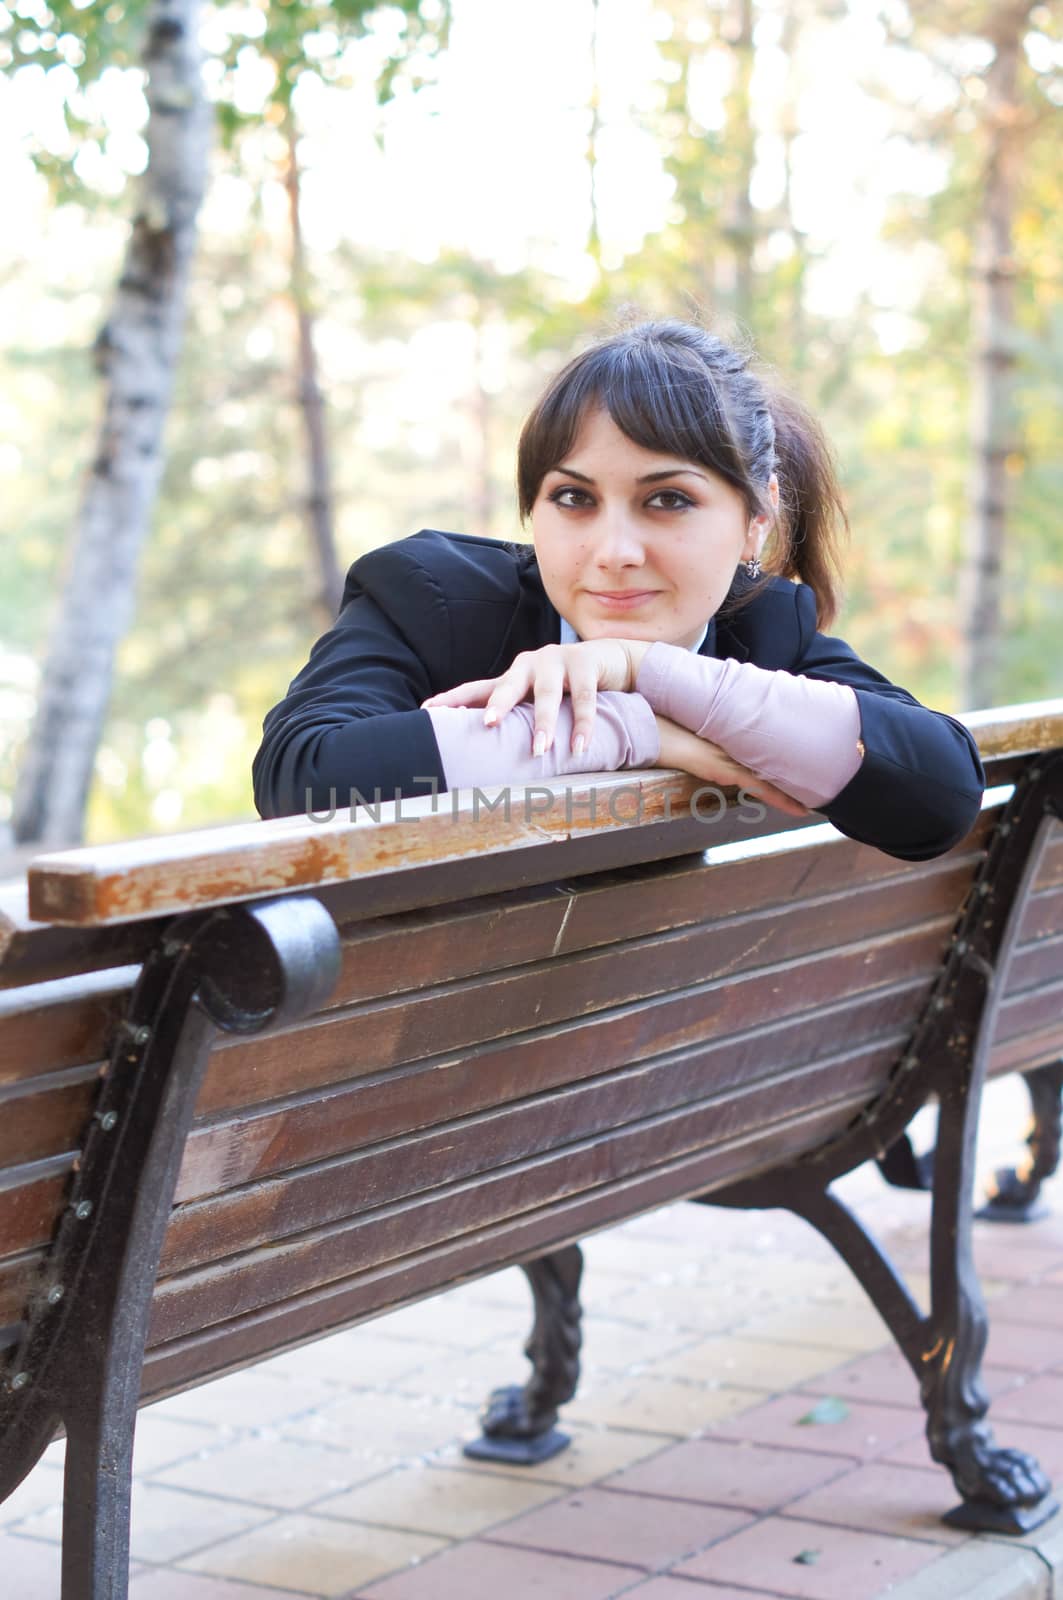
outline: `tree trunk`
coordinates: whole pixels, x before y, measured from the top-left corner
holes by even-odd
[[[1002,573],[1008,506],[1008,464],[1017,447],[1013,397],[1013,374],[1015,362],[1013,224],[1024,134],[1018,72],[1022,34],[1032,3],[994,8],[989,32],[996,53],[987,74],[984,125],[987,146],[981,210],[976,227],[972,305],[971,468],[968,521],[962,589],[962,699],[970,710],[992,704],[998,676],[1002,603]]]
[[[334,499],[325,422],[325,404],[319,381],[309,280],[300,216],[300,176],[296,126],[289,110],[285,128],[288,150],[285,180],[289,206],[291,245],[291,290],[297,326],[298,402],[303,422],[307,456],[306,516],[316,568],[315,601],[327,626],[333,622],[339,610],[345,582],[337,555],[334,526]]]
[[[163,464],[162,442],[180,344],[197,213],[206,182],[211,117],[202,92],[198,0],[152,0],[144,58],[149,109],[147,169],[140,183],[137,210],[112,310],[96,342],[97,365],[105,381],[103,419],[72,535],[68,564],[42,676],[37,711],[22,760],[15,796],[12,827],[15,843],[59,846],[80,842],[95,759],[109,702],[116,651],[133,615],[139,555],[148,529]]]
[[[735,80],[728,107],[726,136],[731,148],[731,192],[728,198],[726,232],[731,248],[731,282],[729,286],[733,314],[743,329],[752,326],[755,223],[750,191],[755,161],[755,132],[752,115],[751,88],[754,60],[754,0],[737,0],[737,21],[732,41],[735,58]]]
[[[599,47],[600,15],[600,0],[591,0],[591,69],[592,77],[590,103],[591,115],[588,148],[588,157],[590,204],[588,251],[600,269],[601,263],[601,244],[598,196],[598,176],[601,127]]]

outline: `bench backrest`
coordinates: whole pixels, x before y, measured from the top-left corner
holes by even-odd
[[[342,931],[342,975],[326,1006],[267,1037],[219,1039],[199,1094],[159,1269],[142,1393],[153,1398],[506,1262],[533,1255],[656,1204],[718,1188],[809,1150],[842,1131],[883,1088],[922,1011],[1000,809],[992,796],[970,838],[938,862],[906,865],[819,827],[758,839],[730,813],[723,830],[683,818],[637,824],[615,817],[576,832],[559,810],[532,823],[430,817],[394,823],[267,824],[66,855],[31,872],[32,904],[72,923],[36,922],[9,896],[0,992],[0,1327],[12,1344],[40,1277],[105,1060],[142,958],[174,911],[294,887],[312,889],[331,909]],[[1063,835],[1046,848],[1027,904],[994,1045],[994,1071],[1038,1064],[1063,1046]],[[1063,707],[984,720],[980,732],[991,781],[1011,781],[1041,748],[1063,745]],[[691,793],[691,781],[652,774],[639,782],[651,818]]]

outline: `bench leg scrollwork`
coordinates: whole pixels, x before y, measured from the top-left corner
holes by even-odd
[[[64,1213],[27,1323],[0,1385],[0,1499],[28,1473],[61,1426],[67,1435],[63,1521],[62,1600],[125,1600],[128,1586],[130,1487],[135,1421],[156,1273],[194,1104],[214,1038],[219,1032],[256,1033],[322,1005],[339,975],[339,939],[333,920],[317,900],[302,897],[189,915],[173,921],[144,963],[100,1084],[92,1121],[81,1149]]]
[[[571,1245],[521,1264],[532,1291],[534,1310],[533,1329],[524,1350],[534,1369],[525,1386],[505,1386],[491,1392],[482,1419],[483,1436],[463,1446],[467,1457],[529,1466],[548,1459],[567,1447],[571,1438],[556,1426],[559,1407],[574,1396],[580,1371],[581,1321],[579,1290],[584,1258],[578,1245]]]
[[[803,1215],[833,1243],[868,1293],[913,1369],[925,1408],[930,1454],[949,1470],[963,1501],[944,1521],[964,1529],[1019,1536],[1040,1525],[1058,1509],[1050,1484],[1033,1456],[997,1445],[987,1422],[988,1400],[980,1378],[988,1323],[971,1247],[975,1149],[981,1092],[999,1004],[1022,912],[1045,844],[1063,808],[1063,755],[1055,754],[1028,770],[1015,787],[954,934],[945,967],[885,1092],[830,1144],[785,1167],[702,1197],[706,1203],[750,1207],[782,1206]],[[831,1182],[864,1161],[884,1157],[892,1179],[912,1188],[932,1184],[929,1313],[923,1314],[884,1251],[830,1190]],[[1053,1168],[1058,1154],[1059,1068],[1053,1067],[1031,1087],[1035,1108],[1042,1108],[1031,1176],[1038,1178]],[[899,1141],[914,1114],[934,1095],[939,1102],[938,1139],[930,1162]]]

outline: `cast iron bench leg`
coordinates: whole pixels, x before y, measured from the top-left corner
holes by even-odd
[[[985,1205],[976,1213],[980,1219],[999,1222],[1030,1222],[1046,1214],[1048,1208],[1040,1198],[1041,1184],[1058,1170],[1060,1161],[1063,1102],[1063,1060],[1057,1060],[1034,1069],[1022,1075],[1030,1099],[1032,1120],[1026,1141],[1030,1156],[1020,1167],[997,1169]]]
[[[570,1437],[556,1427],[559,1407],[575,1395],[580,1369],[579,1357],[582,1339],[579,1291],[583,1260],[579,1246],[575,1244],[521,1264],[533,1293],[534,1323],[525,1351],[534,1368],[527,1384],[501,1387],[490,1394],[482,1420],[483,1436],[463,1447],[469,1458],[529,1465],[548,1459],[569,1445]]]
[[[323,1004],[335,982],[340,960],[339,936],[328,912],[315,899],[300,897],[189,915],[171,922],[143,964],[126,1016],[119,1025],[41,1286],[0,1395],[0,1436],[5,1441],[0,1477],[13,1487],[34,1465],[61,1422],[68,1438],[64,1488],[62,1600],[125,1600],[128,1586],[130,1488],[134,1429],[157,1267],[196,1095],[216,1032],[255,1033]]]

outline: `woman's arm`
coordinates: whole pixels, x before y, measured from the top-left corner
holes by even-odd
[[[859,708],[852,688],[832,682],[820,682],[735,661],[698,656],[676,646],[654,642],[641,657],[634,686],[655,711],[727,751],[733,758],[765,777],[811,808],[820,809],[850,783],[861,761]]]

